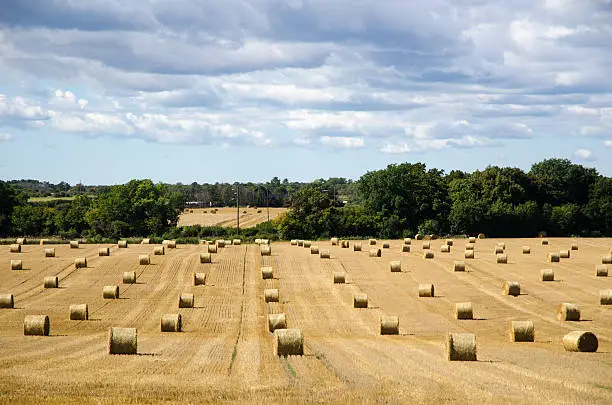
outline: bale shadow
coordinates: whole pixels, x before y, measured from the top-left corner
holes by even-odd
[[[158,356],[158,354],[154,353],[150,352],[152,353],[136,353],[137,356],[149,356],[151,357]]]
[[[64,334],[51,334],[47,337],[66,337],[70,335]]]
[[[203,306],[195,306],[195,305],[190,309],[204,309],[207,307]]]
[[[489,319],[487,318],[474,318],[471,320],[478,321],[486,321]]]
[[[476,362],[487,363],[503,363],[503,361],[501,360],[482,360],[478,359],[477,361],[476,359]]]
[[[89,319],[83,321],[87,322],[88,321],[96,322],[100,322],[104,319],[100,318],[87,318]]]

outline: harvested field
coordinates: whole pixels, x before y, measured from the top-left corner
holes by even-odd
[[[217,251],[212,263],[199,263],[206,246],[179,244],[162,256],[152,255],[154,245],[131,244],[127,250],[115,245],[80,245],[79,250],[56,244],[56,257],[44,257],[44,246],[23,244],[21,254],[0,249],[0,294],[14,294],[14,308],[0,308],[0,403],[216,403],[350,403],[387,401],[393,403],[487,403],[612,404],[612,306],[600,304],[600,291],[612,289],[612,277],[597,277],[593,270],[612,245],[612,239],[548,239],[548,246],[535,239],[478,239],[474,245],[476,255],[464,272],[452,272],[455,261],[463,261],[465,240],[453,240],[458,248],[425,261],[421,248],[402,253],[403,240],[379,241],[391,245],[382,258],[370,257],[367,248],[360,252],[331,245],[331,241],[317,241],[320,250],[330,250],[331,258],[326,260],[288,242],[273,243],[271,256],[261,256],[259,246],[251,244],[231,245]],[[268,314],[286,313],[287,328],[302,330],[304,356],[279,357],[274,354],[274,335],[268,331]],[[449,361],[446,346],[449,333],[473,333],[477,341],[477,362]],[[110,327],[137,328],[138,356],[109,355],[107,346]],[[596,334],[599,344],[596,354],[565,351],[562,337],[578,329]],[[513,343],[507,338],[510,321],[532,320],[537,331],[534,343]],[[25,315],[49,315],[51,336],[24,336],[23,324]],[[581,322],[557,320],[557,307],[564,302],[574,303],[581,308]],[[159,320],[166,314],[181,314],[182,332],[161,333]],[[399,317],[400,335],[380,335],[380,318],[391,314]],[[547,253],[568,248],[573,241],[579,245],[569,258],[547,265]],[[473,320],[456,320],[455,303],[471,302],[475,309]],[[69,320],[69,306],[76,303],[88,304],[89,320]],[[104,285],[121,285],[120,299],[104,300],[101,294]],[[507,279],[521,283],[519,296],[503,295],[501,286]],[[436,296],[424,299],[417,296],[418,284],[434,283]],[[508,264],[496,265],[495,245],[505,241]],[[180,293],[195,294],[195,308],[177,308]],[[554,265],[554,282],[540,282],[540,270]],[[354,294],[368,294],[368,308],[354,308]],[[265,302],[264,289],[279,289],[280,302]],[[58,276],[60,288],[45,289],[41,281],[48,276]],[[346,272],[347,284],[331,283],[334,272]],[[134,271],[137,277],[135,284],[122,284],[123,273]],[[9,262],[16,259],[23,260],[25,270],[11,271]],[[206,285],[194,286],[194,273],[206,273]],[[261,267],[272,266],[275,277],[262,280]],[[401,261],[402,272],[389,272],[389,261]],[[139,266],[138,256],[150,253],[151,265]],[[78,257],[87,258],[87,267],[75,269],[74,260]],[[431,250],[438,252],[444,240],[431,240]],[[109,247],[110,256],[97,256],[101,247]],[[532,246],[530,255],[522,255],[522,246]]]
[[[180,214],[178,222],[178,226],[202,225],[203,226],[214,226],[237,227],[236,214],[237,216],[236,207],[223,207],[217,209],[217,213],[212,213],[211,209],[197,208]],[[240,227],[244,228],[253,227],[268,220],[267,208],[240,208]],[[287,212],[287,208],[270,208],[270,221]],[[260,213],[256,212],[260,209]]]

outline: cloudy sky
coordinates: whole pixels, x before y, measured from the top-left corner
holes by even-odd
[[[612,176],[612,0],[172,0],[0,0],[0,178],[35,178],[44,180],[109,184],[140,177],[169,182],[262,181],[276,176],[299,180],[336,176],[354,178],[392,163],[421,161],[436,168],[473,170],[492,165],[516,166],[528,170],[532,163],[551,157],[566,157]]]

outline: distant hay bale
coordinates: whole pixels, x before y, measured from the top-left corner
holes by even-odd
[[[468,239],[468,243],[472,243],[472,244],[476,243],[476,238],[474,237],[469,237]]]
[[[361,242],[354,242],[353,245],[353,251],[360,251],[362,250],[362,246]]]
[[[433,259],[434,257],[434,253],[431,251],[425,251],[423,255],[424,259]]]
[[[133,355],[137,354],[137,328],[132,328],[112,327],[109,329],[108,348],[108,354],[113,355]]]
[[[14,308],[14,298],[13,294],[0,294],[0,308]]]
[[[556,263],[560,262],[560,257],[559,253],[557,253],[551,252],[547,254],[547,261],[552,263]]]
[[[369,239],[368,242],[370,246],[376,245],[377,244],[377,240],[375,239]]]
[[[498,254],[502,254],[504,253],[504,249],[500,246],[496,246],[495,248],[495,252],[496,256]]]
[[[45,256],[46,257],[55,257],[55,248],[47,248],[44,250]]]
[[[475,244],[471,243],[467,243],[465,246],[465,250],[473,250],[471,251],[475,250]]]
[[[71,304],[69,307],[69,319],[72,320],[88,320],[88,305],[86,304]]]
[[[315,254],[315,255],[319,254],[319,247],[316,245],[312,245],[310,248],[310,252],[311,254]]]
[[[554,281],[554,271],[551,269],[542,269],[540,272],[540,277],[541,281]]]
[[[110,249],[107,247],[103,247],[98,249],[98,255],[101,256],[109,256],[110,254]]]
[[[600,305],[612,305],[612,289],[608,289],[610,290],[604,290],[600,291]]]
[[[291,245],[293,246],[297,246],[297,239],[292,239],[290,242]]]
[[[411,245],[411,238],[404,238],[404,245]]]
[[[602,264],[612,264],[612,254],[610,254],[602,256]]]
[[[381,257],[382,252],[381,249],[377,248],[374,248],[369,250],[369,257]]]
[[[308,240],[308,242],[306,239],[303,243],[303,247],[306,248],[310,248],[312,246],[312,242]]]
[[[181,308],[193,308],[194,306],[194,294],[190,293],[182,293],[179,298],[179,302],[178,307]]]
[[[262,280],[263,279],[273,279],[273,268],[269,266],[265,266],[267,267],[261,267]]]
[[[155,247],[153,250],[154,255],[163,255],[165,254],[165,250],[164,246],[157,246],[159,247]]]
[[[415,236],[415,240],[421,240],[423,239],[423,235],[417,233]]]
[[[393,272],[401,272],[401,261],[391,261],[390,264],[390,271]]]
[[[452,239],[446,239],[445,242],[446,245],[449,246],[453,246],[454,242]]]
[[[182,332],[182,319],[181,314],[163,314],[160,321],[160,326],[161,332]]]
[[[298,240],[297,243],[298,246],[301,247],[303,246],[303,242],[305,241],[301,240]],[[257,240],[256,238],[256,242],[257,244]],[[260,242],[258,243],[261,243],[261,239]]]
[[[570,249],[573,250],[578,250],[579,248],[578,244],[576,243],[572,243]]]
[[[484,233],[479,233],[478,235],[478,239],[485,239],[485,237],[486,237]]]
[[[257,209],[257,212],[258,214],[263,212],[262,211],[261,209]]]
[[[241,245],[241,239],[233,239],[232,242],[233,245]]]
[[[598,340],[595,334],[591,332],[585,331],[573,331],[563,336],[563,346],[566,351],[575,352],[596,352],[598,348]]]
[[[120,248],[127,248],[128,246],[127,240],[119,240],[117,245],[119,249]]]
[[[431,247],[431,243],[430,241],[426,241],[422,243],[422,249],[425,250],[429,250]]]
[[[338,272],[333,272],[333,283],[336,284],[344,284],[346,281],[346,273],[342,271],[336,271]]]
[[[496,257],[496,262],[499,264],[507,264],[507,255],[505,254],[498,254]]]
[[[569,303],[562,303],[558,306],[557,313],[557,318],[562,321],[580,321],[580,311],[579,307],[575,304]]]
[[[151,244],[151,239],[149,238],[143,238],[141,242],[141,244]]]
[[[424,235],[423,238],[423,240],[429,241],[433,239],[431,235],[429,233],[428,235]]]
[[[217,239],[215,243],[218,248],[225,248],[226,242],[225,244],[225,240],[219,239],[218,241]]]
[[[534,342],[535,334],[535,330],[533,322],[530,320],[525,321],[511,321],[510,328],[510,342]]]
[[[270,244],[270,240],[268,239],[261,239],[261,243],[265,245],[269,245]]]
[[[50,288],[58,288],[58,277],[56,276],[48,276],[44,277],[44,287],[45,289]]]
[[[177,245],[176,240],[169,240],[166,245],[168,249],[175,249]]]
[[[266,303],[273,302],[279,302],[279,290],[277,289],[265,289],[264,292],[264,300]]]
[[[515,296],[519,296],[520,294],[520,283],[516,281],[505,281],[503,285],[503,294],[506,295]]]
[[[274,332],[274,354],[278,356],[303,355],[303,335],[301,329],[276,329]]]
[[[336,237],[332,237],[331,239],[331,243],[333,247],[334,246],[338,245],[339,241],[340,240]]]
[[[200,263],[206,264],[207,263],[212,263],[212,254],[207,252],[201,252],[200,255]],[[213,245],[208,245],[211,246],[215,246]]]
[[[20,245],[24,245],[28,242],[27,241],[25,237],[21,237],[16,239],[16,244]]]
[[[271,256],[271,249],[270,245],[261,245],[260,252],[262,257],[263,256]]]
[[[11,260],[10,263],[11,270],[22,270],[23,266],[23,264],[22,260]]]
[[[79,247],[79,242],[78,240],[74,240],[69,242],[69,245],[71,249],[78,249]]]
[[[347,240],[342,240],[341,243],[341,247],[344,248],[349,248],[350,246],[350,242]]]
[[[541,241],[541,245],[548,245],[549,243],[548,239],[542,239]]]
[[[247,211],[245,210],[242,211],[243,214],[247,214]]]
[[[87,259],[84,257],[80,258],[76,258],[74,262],[75,268],[77,269],[82,268],[86,268],[87,266]]]
[[[50,323],[48,315],[26,315],[24,321],[24,335],[43,336],[48,336],[50,331]]]
[[[522,249],[522,253],[525,254],[530,254],[530,247],[528,246],[523,246]]]
[[[390,247],[390,246],[389,242],[385,242],[382,244],[382,248],[385,249],[391,248]]]
[[[108,285],[103,287],[103,298],[106,299],[118,299],[119,297],[119,286],[115,285]]]
[[[399,320],[398,316],[381,316],[380,321],[380,335],[399,335]]]
[[[596,276],[599,277],[608,277],[608,266],[604,264],[600,265],[596,265]]]
[[[560,258],[570,258],[570,250],[561,250],[559,253]]]
[[[134,271],[123,272],[123,284],[132,284],[136,283],[136,272]]]
[[[469,333],[450,333],[447,338],[447,342],[446,346],[447,350],[447,359],[450,361],[477,361],[477,347],[475,334]]]
[[[321,259],[330,259],[330,251],[326,249],[321,249],[319,255]]]
[[[203,285],[205,285],[206,281],[206,273],[195,273],[193,274],[194,278],[194,286]]]
[[[496,246],[498,246],[502,248],[504,250],[506,249],[506,245],[505,242],[498,242]]]
[[[9,252],[12,253],[21,253],[21,245],[19,244],[11,244],[9,247]]]
[[[354,294],[353,299],[354,308],[367,308],[368,306],[368,295],[364,293],[358,293]]]
[[[269,314],[268,317],[268,328],[269,332],[273,332],[278,329],[286,329],[287,327],[286,316],[284,313],[279,313],[277,314]]]
[[[49,243],[49,239],[40,239],[39,243],[41,246],[46,244]]]
[[[218,249],[216,244],[211,244],[207,245],[207,250],[209,254],[216,253],[218,252]]]
[[[411,250],[411,246],[409,245],[403,245],[402,248],[402,252],[405,253],[409,253]]]
[[[453,271],[458,272],[465,272],[466,268],[466,265],[464,261],[456,261],[454,262]]]
[[[461,303],[456,303],[455,306],[455,315],[456,319],[461,320],[472,320],[473,318],[473,304],[470,302],[465,302]]]
[[[418,293],[419,297],[434,297],[434,285],[432,284],[419,284],[418,287]]]
[[[450,253],[451,246],[447,245],[441,245],[440,248],[440,252],[443,253]]]
[[[465,250],[464,254],[464,258],[467,259],[474,259],[474,250]]]
[[[147,254],[142,254],[144,255],[139,255],[139,264],[142,265],[150,265],[150,256]]]

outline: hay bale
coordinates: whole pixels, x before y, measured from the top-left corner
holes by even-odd
[[[337,271],[339,272],[333,272],[333,283],[336,284],[344,284],[346,281],[346,273],[342,271]]]
[[[559,254],[560,258],[565,258],[569,259],[570,257],[570,250],[560,250]]]
[[[98,254],[100,257],[105,256],[109,256],[110,254],[110,249],[107,247],[103,247],[98,249]]]
[[[409,245],[403,245],[402,248],[402,252],[405,253],[409,253],[411,248],[411,246]]]
[[[143,238],[141,242],[141,244],[151,244],[151,239],[149,238]]]
[[[46,244],[49,243],[49,239],[40,239],[39,243],[41,246]]]
[[[516,281],[505,281],[503,285],[503,294],[506,295],[515,296],[519,296],[520,294],[520,283]]]
[[[353,297],[353,302],[354,308],[367,308],[368,306],[368,295],[364,293],[355,293]]]
[[[165,250],[164,246],[158,246],[153,249],[153,254],[156,255],[165,255]]]
[[[404,245],[411,245],[411,238],[404,238]]]
[[[337,246],[339,242],[339,239],[337,237],[333,237],[332,236],[331,241],[332,246]]]
[[[501,254],[505,253],[504,252],[504,249],[500,246],[496,246],[495,249],[495,253],[496,255]]]
[[[47,248],[44,250],[45,256],[46,257],[55,257],[55,248]]]
[[[271,249],[270,245],[262,245],[261,244],[260,249],[261,256],[271,256]]]
[[[179,300],[178,307],[181,308],[193,308],[194,306],[194,294],[190,293],[181,293]]]
[[[136,272],[134,271],[123,272],[123,284],[132,284],[136,283]]]
[[[421,240],[423,239],[423,235],[417,233],[415,236],[415,240]]]
[[[454,262],[453,271],[458,272],[465,272],[466,268],[466,265],[464,261],[456,261]]]
[[[560,262],[560,258],[559,253],[551,252],[547,254],[547,261],[552,263],[556,263]]]
[[[215,244],[218,248],[225,248],[226,244],[225,240],[217,240],[216,239]]]
[[[160,321],[160,326],[161,332],[182,332],[182,319],[181,314],[163,314]]]
[[[434,257],[434,253],[431,251],[425,251],[423,255],[424,259],[433,259]]]
[[[103,287],[103,298],[106,299],[118,299],[119,297],[119,286],[115,285],[109,285]]]
[[[269,245],[270,244],[270,240],[268,239],[263,239],[262,238],[261,243],[265,245]]]
[[[11,270],[22,270],[23,266],[23,264],[22,260],[11,260],[10,263]]]
[[[472,320],[473,318],[473,304],[470,302],[465,302],[461,303],[456,303],[455,306],[455,315],[456,319],[461,320]]]
[[[279,313],[277,314],[269,314],[268,317],[268,328],[269,332],[273,332],[278,329],[287,329],[287,325],[286,316],[284,313]]]
[[[206,279],[206,273],[195,273],[193,274],[194,278],[194,286],[203,285],[205,285]]]
[[[450,361],[477,361],[477,347],[475,334],[469,333],[449,333],[446,346],[447,350],[447,359]]]
[[[399,335],[399,320],[398,316],[381,316],[380,321],[380,335]]]
[[[384,249],[386,249],[390,248],[390,244],[388,242],[384,242],[382,245],[383,250]]]
[[[86,304],[71,304],[69,307],[69,319],[72,320],[88,320],[88,305]]]
[[[453,246],[454,242],[452,239],[446,239],[445,242],[446,245],[449,246]]]
[[[169,249],[175,249],[177,245],[176,240],[170,240],[164,245]]]
[[[596,352],[598,348],[598,340],[595,334],[591,332],[585,331],[573,331],[563,336],[563,346],[566,351],[575,352]]]
[[[476,238],[474,237],[469,237],[468,239],[468,243],[472,243],[472,244],[476,243]]]
[[[306,239],[303,243],[303,247],[308,249],[312,246],[312,242],[308,240],[308,242]]]
[[[310,253],[315,255],[319,254],[319,247],[315,245],[312,245],[310,248]]]
[[[350,242],[347,240],[343,240],[341,243],[341,247],[344,248],[349,248],[350,246]]]
[[[14,298],[13,294],[0,294],[0,308],[14,308]]]
[[[478,239],[485,239],[485,237],[486,237],[484,233],[479,233],[478,235]]]
[[[440,252],[443,253],[450,253],[450,248],[452,248],[448,245],[441,245],[440,248]]]
[[[50,323],[48,315],[26,315],[24,321],[24,335],[44,336],[48,336],[50,331]]]
[[[74,240],[69,242],[69,245],[71,249],[78,249],[79,247],[79,242],[78,240]]]
[[[388,264],[390,264],[390,271],[393,272],[401,272],[401,261],[392,261]]]
[[[610,290],[604,290],[600,291],[600,305],[612,305],[612,289],[608,289]]]
[[[291,245],[293,246],[297,246],[297,239],[292,239],[290,242]]]
[[[434,285],[432,284],[419,284],[418,287],[418,293],[419,297],[434,297]]]
[[[474,250],[465,250],[464,254],[464,258],[467,259],[474,259],[475,255]]]
[[[578,250],[579,248],[578,244],[576,243],[572,243],[570,249],[573,250]]]
[[[530,247],[528,246],[523,246],[522,249],[522,253],[525,254],[530,254]]]
[[[362,246],[361,242],[354,242],[353,245],[353,251],[362,251]]]
[[[471,251],[475,250],[475,244],[471,243],[469,243],[465,245],[465,250],[473,250]]]
[[[505,254],[498,254],[496,257],[496,262],[499,264],[507,264],[507,255]]]
[[[16,244],[20,245],[24,245],[28,242],[27,241],[25,237],[21,237],[16,239]]]
[[[369,257],[381,257],[382,252],[381,249],[377,248],[374,248],[369,250]]]
[[[576,304],[568,303],[562,303],[558,306],[557,313],[557,318],[562,321],[580,321],[580,312],[579,308]]]
[[[541,241],[541,245],[548,245],[549,243],[548,239],[542,239]]]
[[[265,266],[267,267],[261,267],[262,280],[263,279],[273,279],[273,268],[269,266]]]
[[[59,281],[57,276],[47,276],[45,277],[44,278],[44,287],[45,289],[50,288],[58,288],[58,285]]]
[[[422,243],[422,249],[425,250],[429,250],[431,247],[431,243],[430,241],[426,241]]]
[[[602,264],[612,264],[612,254],[610,254],[602,256]]]
[[[500,247],[504,250],[506,249],[506,245],[505,242],[499,242],[495,245]]]
[[[132,328],[112,327],[109,329],[108,348],[108,354],[115,355],[133,355],[137,354],[137,328]]]
[[[212,254],[207,252],[201,252],[200,255],[200,263],[204,264],[208,263],[212,263]],[[215,246],[213,245],[208,245],[211,246]]]
[[[276,329],[274,332],[274,354],[278,356],[303,355],[303,335],[301,329]]]
[[[9,252],[12,253],[21,253],[21,245],[19,244],[11,244],[9,247]]]
[[[608,266],[603,264],[601,265],[596,265],[596,276],[599,277],[608,277]]]
[[[279,290],[277,289],[265,289],[264,292],[264,299],[266,303],[273,302],[279,302]]]
[[[330,251],[326,249],[321,249],[319,255],[321,259],[330,259]]]
[[[373,246],[377,244],[377,240],[375,239],[369,239],[368,242],[370,246]]]
[[[535,332],[533,323],[530,319],[526,321],[512,321],[510,327],[510,342],[534,342]]]
[[[118,248],[127,248],[128,246],[127,240],[119,240],[117,244]]]
[[[150,256],[147,254],[142,254],[144,255],[139,255],[139,264],[142,265],[149,265],[150,263]]]
[[[76,258],[74,262],[75,268],[77,269],[82,268],[86,268],[87,266],[87,259],[84,257],[80,258]]]
[[[540,277],[541,281],[554,281],[554,271],[551,269],[542,269],[540,272]]]
[[[298,240],[297,243],[298,247],[302,247],[304,242],[303,240]],[[256,242],[257,244],[257,240],[256,238]],[[261,243],[261,239],[260,242],[258,243]]]
[[[207,250],[209,254],[216,253],[217,253],[218,249],[216,244],[211,244],[207,245]]]
[[[232,242],[233,245],[241,245],[241,239],[233,239]]]

